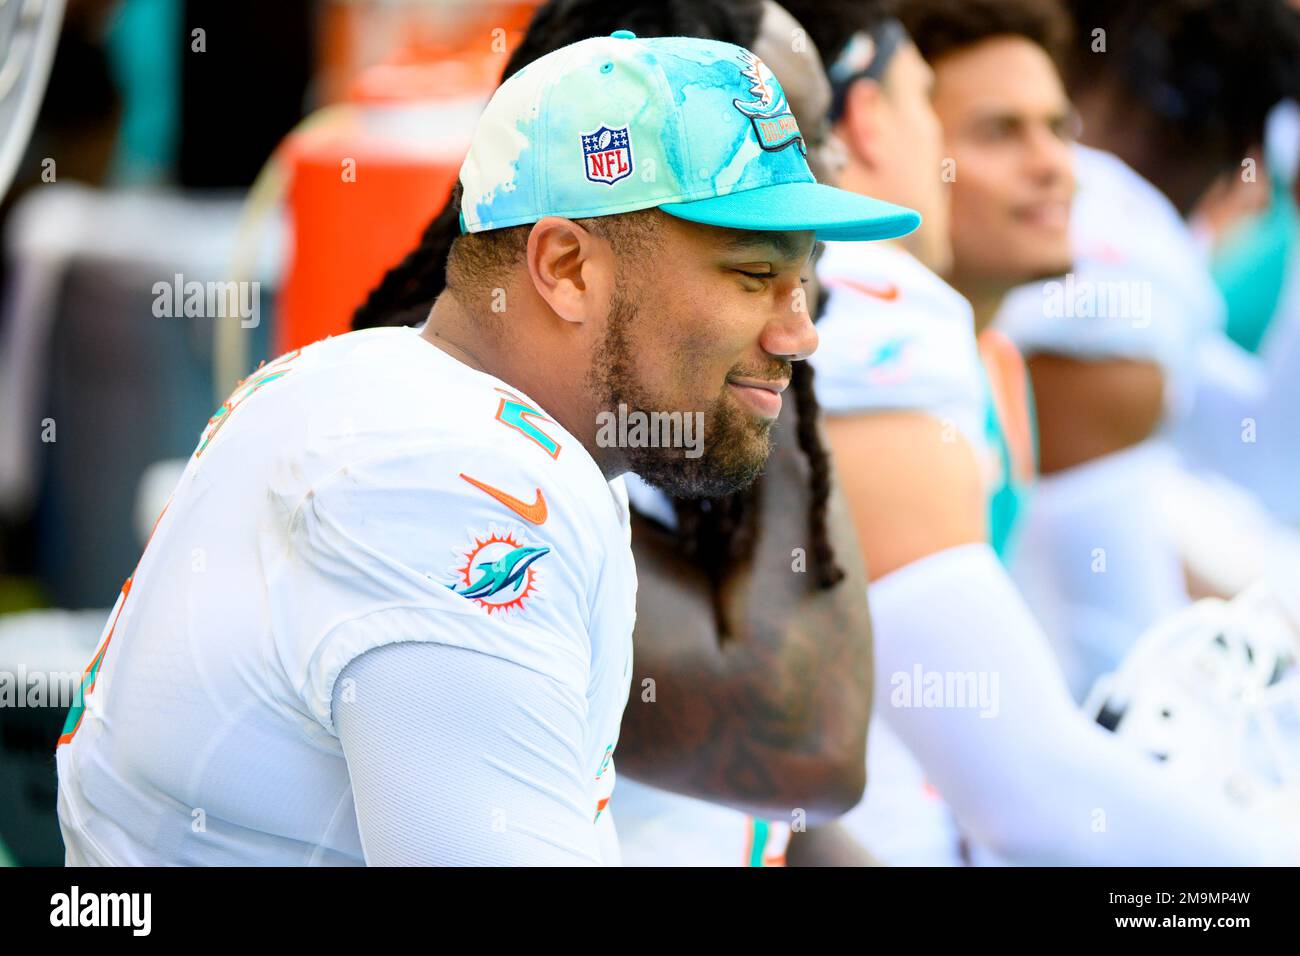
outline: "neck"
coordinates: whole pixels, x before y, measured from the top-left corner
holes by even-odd
[[[480,317],[465,309],[452,293],[446,292],[437,299],[420,336],[464,364],[497,378],[539,404],[542,412],[580,441],[608,481],[628,470],[619,449],[600,447],[596,442],[598,412],[585,387],[586,369],[576,366],[571,359],[587,352],[574,344],[539,343],[536,338],[512,337],[501,332],[505,316]],[[508,323],[536,328],[542,324],[538,316],[513,309]]]
[[[993,287],[987,284],[965,280],[962,276],[952,275],[949,280],[951,285],[969,301],[973,309],[975,333],[979,334],[991,325],[1008,290],[1000,287]]]
[[[1003,300],[1003,295],[988,294],[972,300],[976,334],[981,333],[991,325]]]

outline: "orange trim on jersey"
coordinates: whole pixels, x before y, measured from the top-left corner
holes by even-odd
[[[81,699],[82,709],[75,724],[71,730],[59,737],[56,747],[71,741],[80,726],[85,714],[85,697],[94,690],[99,674],[99,669],[133,584],[134,576],[139,567],[139,561],[136,568],[124,583],[121,589],[118,606],[107,636],[96,654],[83,673],[81,684],[84,684],[86,676],[94,669],[94,674],[90,686],[81,688]],[[144,550],[148,549],[157,530],[173,499],[170,495],[152,526]]]
[[[763,821],[764,844],[761,848],[759,865],[763,867],[786,867],[786,848],[784,847],[774,853],[768,850],[772,841],[773,827],[778,825],[768,821]],[[744,866],[753,866],[755,843],[760,827],[760,822],[757,818],[749,817],[747,821],[747,837],[744,858]]]
[[[897,284],[891,282],[882,286],[872,285],[845,277],[829,277],[822,281],[823,287],[843,287],[880,300],[888,302],[896,301],[900,296],[900,289]]]
[[[146,551],[151,541],[163,517],[166,513],[170,505],[172,500],[170,495],[156,519],[146,540],[145,549]],[[130,580],[128,579],[128,586]]]
[[[73,728],[59,737],[56,746],[71,742],[81,724],[85,714],[84,698],[93,691],[99,675],[99,669],[106,651],[111,641],[131,588],[133,580],[133,576],[125,580],[120,593],[118,606],[108,633],[95,656],[84,671],[80,683],[84,685],[86,677],[94,671],[89,687],[81,687],[82,709]]]
[[[231,394],[221,405],[208,422],[200,438],[200,443],[194,453],[194,457],[199,458],[240,405],[262,387],[291,371],[291,363],[301,354],[301,349],[297,349],[292,352],[279,357],[269,363],[261,362],[255,371],[245,378],[239,380]]]
[[[1031,481],[1035,472],[1033,435],[1029,407],[1027,368],[1022,354],[1009,337],[996,329],[986,329],[978,335],[979,351],[989,377],[995,407],[1007,440],[1016,476],[1023,481]]]
[[[87,674],[91,667],[95,667],[95,673],[89,688],[87,688],[86,693],[93,692],[99,675],[98,665],[102,663],[102,659],[109,645],[131,589],[133,581],[133,576],[125,581],[121,593],[121,601],[108,635],[96,656],[87,669]]]

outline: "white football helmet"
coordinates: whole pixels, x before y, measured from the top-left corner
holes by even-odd
[[[1171,772],[1190,787],[1215,789],[1245,811],[1273,816],[1281,823],[1300,832],[1300,618],[1292,596],[1283,597],[1275,587],[1261,581],[1232,600],[1205,599],[1153,627],[1139,639],[1118,670],[1100,679],[1084,705],[1090,715],[1133,745],[1165,762]]]

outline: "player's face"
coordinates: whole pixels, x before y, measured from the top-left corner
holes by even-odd
[[[1026,281],[1068,271],[1071,260],[1067,234],[1070,202],[1074,187],[1070,148],[1077,120],[1053,63],[1040,47],[1022,38],[1006,37],[987,40],[944,57],[936,65],[935,106],[943,125],[955,175],[951,186],[954,275],[960,287],[968,283],[1007,289]]]
[[[813,246],[812,232],[770,233],[741,232],[698,225],[664,216],[655,254],[619,264],[618,283],[606,333],[593,363],[592,385],[602,409],[681,414],[702,423],[702,440],[696,448],[654,447],[632,442],[624,449],[630,470],[678,497],[717,496],[743,488],[759,474],[770,452],[770,431],[783,403],[781,393],[789,383],[792,361],[805,359],[816,347],[817,337],[801,291]]]
[[[901,46],[892,57],[883,77],[880,123],[881,151],[888,161],[891,196],[885,197],[915,209],[922,214],[922,226],[902,241],[921,261],[935,271],[944,272],[950,266],[949,196],[942,176],[943,130],[932,103],[934,74],[911,42]]]

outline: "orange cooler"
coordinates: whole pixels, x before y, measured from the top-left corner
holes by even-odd
[[[302,126],[283,143],[278,157],[288,179],[288,220],[291,243],[272,342],[278,354],[349,329],[352,313],[387,270],[409,252],[450,195],[475,125],[535,7],[533,0],[481,0],[458,7],[415,3],[335,2],[323,8],[320,89],[326,102],[343,101]]]
[[[276,323],[275,352],[279,354],[349,329],[352,313],[387,270],[411,249],[450,195],[484,99],[474,98],[466,101],[357,107],[323,129],[309,129],[285,141],[282,157],[290,179],[288,197],[290,233],[292,245]]]

